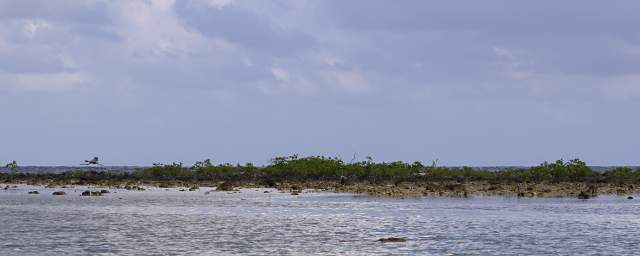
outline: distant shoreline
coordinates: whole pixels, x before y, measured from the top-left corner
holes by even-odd
[[[80,185],[92,185],[119,188],[140,186],[175,187],[223,186],[225,191],[237,187],[247,188],[268,187],[290,192],[294,194],[306,189],[314,190],[357,193],[379,196],[401,197],[410,196],[458,196],[462,197],[484,195],[533,197],[571,197],[588,198],[602,194],[637,194],[640,190],[640,168],[616,167],[605,170],[595,170],[578,159],[567,161],[560,160],[550,163],[546,162],[534,167],[505,167],[501,169],[458,167],[425,166],[421,163],[388,162],[376,163],[369,158],[364,162],[345,163],[341,159],[321,156],[301,157],[295,156],[275,157],[269,165],[257,167],[249,163],[243,165],[220,164],[214,165],[208,159],[186,168],[182,163],[158,164],[148,167],[72,167],[61,172],[29,172],[30,167],[13,168],[13,170],[1,169],[0,174],[0,183],[11,184],[15,183],[41,185],[52,187]]]

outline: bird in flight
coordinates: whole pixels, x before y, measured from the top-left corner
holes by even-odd
[[[93,159],[89,160],[83,160],[86,162],[83,164],[80,165],[95,165],[104,166],[98,162],[99,160],[99,158],[97,157],[93,157]]]

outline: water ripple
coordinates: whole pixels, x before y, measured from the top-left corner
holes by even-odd
[[[550,254],[571,255],[634,255],[640,240],[640,221],[636,216],[640,206],[637,200],[627,200],[622,197],[605,196],[590,200],[564,199],[525,199],[488,197],[468,198],[387,199],[328,193],[307,193],[297,196],[277,192],[265,193],[261,190],[246,189],[237,193],[217,192],[206,194],[210,187],[193,192],[180,192],[174,189],[153,189],[146,191],[115,190],[103,197],[80,197],[83,187],[63,189],[67,192],[67,196],[52,196],[52,192],[60,189],[48,189],[41,187],[20,186],[16,189],[0,191],[0,219],[2,234],[0,241],[0,255],[130,255],[217,255],[234,254],[257,255],[371,255],[375,254],[414,255],[546,255]],[[384,237],[407,237],[406,243],[380,243],[375,240]],[[41,195],[27,195],[29,190],[39,190]]]

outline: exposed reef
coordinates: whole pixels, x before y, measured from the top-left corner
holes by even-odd
[[[331,191],[364,194],[372,196],[395,197],[445,196],[452,197],[491,196],[536,197],[571,197],[586,199],[603,194],[633,195],[640,192],[640,169],[620,167],[597,173],[580,160],[546,162],[538,166],[526,168],[507,168],[496,170],[488,170],[469,167],[440,167],[435,165],[425,166],[418,161],[411,164],[402,162],[376,163],[369,159],[363,162],[345,163],[338,158],[316,157],[299,158],[295,156],[273,158],[271,165],[256,167],[251,164],[239,165],[223,164],[213,165],[210,160],[199,162],[190,167],[185,167],[180,164],[158,164],[131,172],[79,171],[71,171],[60,173],[34,173],[4,172],[0,173],[0,183],[42,185],[50,188],[80,185],[91,185],[137,191],[145,190],[144,186],[152,186],[162,188],[181,187],[183,191],[198,191],[200,187],[216,187],[216,191],[233,191],[238,188],[275,188],[293,195],[298,195],[308,191]],[[107,190],[100,191],[85,191],[87,196],[107,194]],[[6,184],[5,190],[13,188]]]

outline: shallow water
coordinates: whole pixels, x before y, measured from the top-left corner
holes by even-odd
[[[640,200],[614,196],[601,196],[591,200],[487,197],[481,198],[448,198],[388,199],[345,194],[323,193],[304,193],[298,196],[278,192],[264,193],[265,189],[244,189],[237,193],[219,192],[204,193],[211,188],[188,192],[155,188],[145,191],[110,190],[116,192],[100,197],[82,197],[78,195],[86,188],[49,189],[21,185],[16,188],[0,191],[0,255],[222,255],[226,254],[271,255],[345,254],[350,255],[394,254],[417,255],[529,255],[538,254],[571,255],[631,255],[640,253]],[[407,243],[380,243],[375,240],[384,237],[406,237]],[[52,196],[52,191],[67,191],[66,196]],[[32,190],[41,191],[39,195],[26,194]]]

